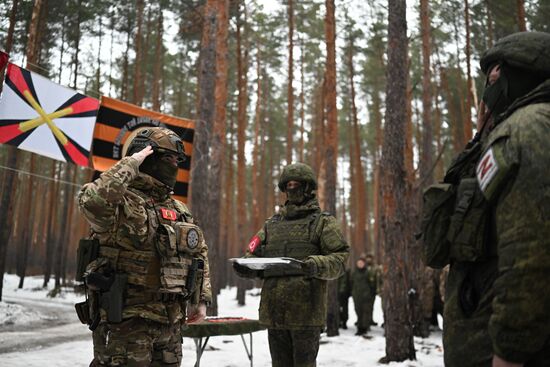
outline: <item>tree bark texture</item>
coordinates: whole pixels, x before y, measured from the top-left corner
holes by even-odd
[[[76,30],[77,34],[75,38],[75,43],[73,59],[74,74],[73,77],[73,84],[72,86],[75,90],[77,87],[77,83],[79,71],[79,54],[80,50],[81,30],[81,13],[80,9],[81,9],[82,0],[78,0],[78,6],[76,14]]]
[[[465,8],[465,12],[466,42],[466,49],[467,81],[467,85],[466,102],[464,120],[464,141],[468,141],[472,139],[472,117],[471,110],[472,108],[473,82],[471,74],[471,58],[470,35],[470,23],[469,4],[468,0],[464,0]]]
[[[4,51],[8,54],[10,53],[13,46],[13,39],[15,26],[16,22],[16,18],[19,2],[19,0],[13,0],[12,3],[12,7],[10,11],[9,22],[8,30],[6,38],[5,49]]]
[[[246,161],[245,152],[247,121],[247,105],[248,101],[247,88],[247,75],[248,63],[247,50],[242,47],[243,39],[246,35],[241,32],[243,25],[239,8],[239,14],[237,18],[236,36],[237,50],[237,77],[238,99],[237,122],[238,120],[237,133],[237,223],[238,243],[243,247],[246,241],[246,237],[250,230],[247,215],[246,174]],[[238,301],[240,305],[244,305],[245,299],[245,280],[238,279]]]
[[[163,66],[162,57],[164,51],[163,40],[163,11],[162,7],[159,7],[159,12],[157,20],[157,30],[155,46],[155,53],[154,70],[152,84],[152,110],[160,112],[160,85],[162,77],[162,70]]]
[[[142,32],[143,20],[144,4],[144,0],[136,0],[136,17],[137,27],[135,37],[135,69],[133,79],[133,88],[132,103],[139,105],[141,105],[141,92],[139,87],[142,76],[143,61]]]
[[[327,49],[326,62],[326,85],[325,106],[327,119],[326,140],[326,147],[324,160],[325,164],[325,204],[323,209],[336,216],[336,184],[338,141],[337,104],[336,106],[336,56],[335,43],[336,35],[335,12],[335,4],[334,0],[326,0],[325,37]],[[328,287],[327,336],[334,336],[339,335],[339,314],[337,292],[337,281],[330,281]]]
[[[225,145],[227,85],[227,52],[228,24],[228,0],[209,0],[207,4],[212,1],[215,19],[215,86],[214,91],[215,109],[211,136],[209,141],[210,157],[207,186],[208,197],[207,204],[207,216],[204,222],[204,229],[208,241],[210,256],[212,292],[213,297],[211,309],[212,314],[217,315],[217,296],[221,286],[220,271],[220,262],[226,260],[219,257],[220,249],[220,241],[219,230],[221,215],[220,211],[221,205],[221,194]]]
[[[36,71],[37,62],[38,60],[37,49],[36,45],[38,42],[39,37],[38,33],[40,18],[41,10],[44,0],[35,0],[30,22],[28,38],[26,50],[27,50],[26,57],[26,68],[32,71]]]
[[[356,205],[355,222],[354,244],[368,251],[372,251],[372,246],[368,238],[367,232],[368,225],[367,214],[368,206],[366,194],[366,182],[363,168],[361,160],[361,144],[357,110],[355,98],[356,98],[355,91],[354,78],[355,74],[353,61],[354,40],[350,34],[349,43],[349,50],[347,59],[349,77],[351,106],[351,121],[353,128],[353,132],[352,136],[353,142],[352,162],[354,175],[355,187],[356,188],[354,201]]]
[[[287,93],[287,101],[288,105],[287,110],[287,140],[286,160],[287,164],[292,163],[294,122],[294,100],[293,77],[293,50],[294,46],[293,42],[294,30],[294,17],[293,0],[288,0],[287,8],[289,33],[288,34],[289,45],[288,48],[289,55],[288,56],[288,70]]]
[[[386,342],[386,362],[415,359],[415,354],[408,302],[408,297],[407,250],[410,240],[406,235],[408,228],[408,190],[406,178],[407,173],[404,160],[405,154],[405,134],[407,119],[406,105],[402,102],[407,100],[407,41],[406,4],[405,0],[388,0],[388,60],[385,123],[381,162],[381,197],[382,205],[381,228],[381,238],[385,251],[383,267],[383,290]]]
[[[433,139],[432,114],[432,93],[431,70],[430,62],[431,48],[431,29],[429,9],[429,0],[420,0],[420,10],[422,42],[422,134],[422,141],[421,158],[419,162],[420,178],[422,183],[426,185],[432,184],[433,176],[432,168],[433,164]]]
[[[0,200],[0,208],[3,208],[0,212],[0,301],[2,300],[3,280],[6,269],[6,258],[8,243],[11,235],[14,222],[14,215],[16,202],[15,195],[16,188],[14,184],[16,180],[17,174],[11,170],[5,173]],[[17,167],[18,155],[15,147],[10,146],[8,149],[6,165],[13,168]]]
[[[520,32],[523,32],[527,31],[526,25],[525,14],[525,9],[524,0],[516,0],[517,10],[518,27]]]

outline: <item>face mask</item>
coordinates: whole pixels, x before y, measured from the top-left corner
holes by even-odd
[[[177,173],[178,167],[172,164],[161,159],[157,153],[155,153],[150,156],[148,156],[140,166],[140,171],[149,175],[160,181],[166,185],[172,188],[174,187],[176,183]]]
[[[493,84],[486,87],[482,98],[485,103],[486,104],[490,114],[493,118],[505,111],[509,104],[507,96],[507,87],[506,78],[502,74]]]
[[[288,198],[289,203],[296,205],[298,205],[304,202],[305,200],[305,192],[303,185],[300,186],[296,188],[286,190],[287,200]]]

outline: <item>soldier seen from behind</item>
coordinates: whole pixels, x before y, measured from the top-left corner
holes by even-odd
[[[327,305],[327,280],[335,279],[344,273],[349,248],[339,228],[336,218],[328,213],[322,212],[315,194],[317,183],[312,169],[306,164],[296,163],[284,167],[278,185],[279,189],[286,194],[287,200],[278,212],[266,221],[264,227],[251,239],[246,253],[246,257],[290,257],[303,261],[303,269],[293,275],[273,269],[254,271],[235,263],[234,268],[239,276],[264,278],[259,312],[260,324],[267,327],[272,366],[277,367],[302,367],[315,366],[319,347],[320,334],[326,323]]]
[[[429,187],[425,194],[422,233],[427,264],[438,269],[450,263],[444,305],[444,358],[446,366],[478,366],[511,367],[550,366],[550,293],[547,281],[550,270],[550,151],[550,33],[522,32],[503,37],[481,57],[481,69],[487,77],[478,122],[478,133],[451,165],[442,183]]]
[[[87,184],[81,189],[78,199],[80,210],[91,225],[92,237],[82,242],[79,251],[79,269],[85,269],[81,275],[89,289],[89,299],[79,307],[79,317],[93,329],[94,358],[90,366],[179,366],[182,358],[181,329],[188,314],[188,322],[199,321],[205,317],[206,306],[211,300],[207,248],[202,231],[195,223],[186,205],[170,197],[177,178],[178,163],[186,158],[182,141],[174,131],[160,127],[147,127],[133,131],[123,148],[124,157],[92,183]]]

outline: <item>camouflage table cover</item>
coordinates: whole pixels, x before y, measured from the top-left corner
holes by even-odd
[[[182,330],[182,336],[185,337],[198,338],[223,335],[239,335],[251,333],[265,329],[265,327],[260,326],[259,321],[240,317],[207,317],[204,321],[199,323],[187,324]]]

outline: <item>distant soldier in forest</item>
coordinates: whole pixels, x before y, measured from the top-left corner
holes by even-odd
[[[340,328],[347,329],[347,322],[349,318],[349,298],[351,295],[351,277],[350,270],[347,268],[343,275],[338,278],[338,294],[339,314]]]
[[[94,357],[91,366],[179,366],[182,358],[181,331],[187,313],[189,322],[200,321],[205,317],[206,307],[211,300],[207,248],[202,231],[195,223],[186,205],[170,197],[176,181],[178,163],[186,158],[182,141],[178,135],[169,129],[158,127],[145,127],[134,131],[125,144],[122,159],[93,182],[85,185],[80,192],[78,200],[81,211],[91,225],[92,241],[98,248],[98,257],[87,266],[84,278],[90,291],[90,328],[93,329]]]
[[[355,309],[357,316],[357,331],[355,335],[363,335],[369,330],[371,325],[373,322],[372,317],[374,301],[377,290],[377,270],[374,265],[373,256],[362,254],[356,262],[355,268],[351,275],[351,291]]]
[[[344,238],[335,217],[321,210],[315,194],[317,183],[312,169],[307,164],[295,163],[285,167],[280,177],[278,185],[279,189],[286,194],[287,200],[278,213],[267,220],[264,227],[251,239],[245,257],[290,257],[303,261],[302,269],[292,274],[274,269],[255,271],[235,263],[234,268],[239,276],[264,278],[259,312],[260,324],[268,328],[268,337],[273,367],[315,366],[319,347],[320,334],[326,323],[327,305],[327,280],[337,278],[344,273],[349,247]]]
[[[481,69],[487,77],[478,120],[477,135],[451,165],[442,184],[432,186],[425,192],[423,235],[427,264],[439,268],[450,262],[444,305],[444,357],[446,366],[527,366],[550,366],[550,288],[547,281],[550,271],[550,153],[549,145],[550,137],[550,33],[521,32],[503,38],[481,56]]]

